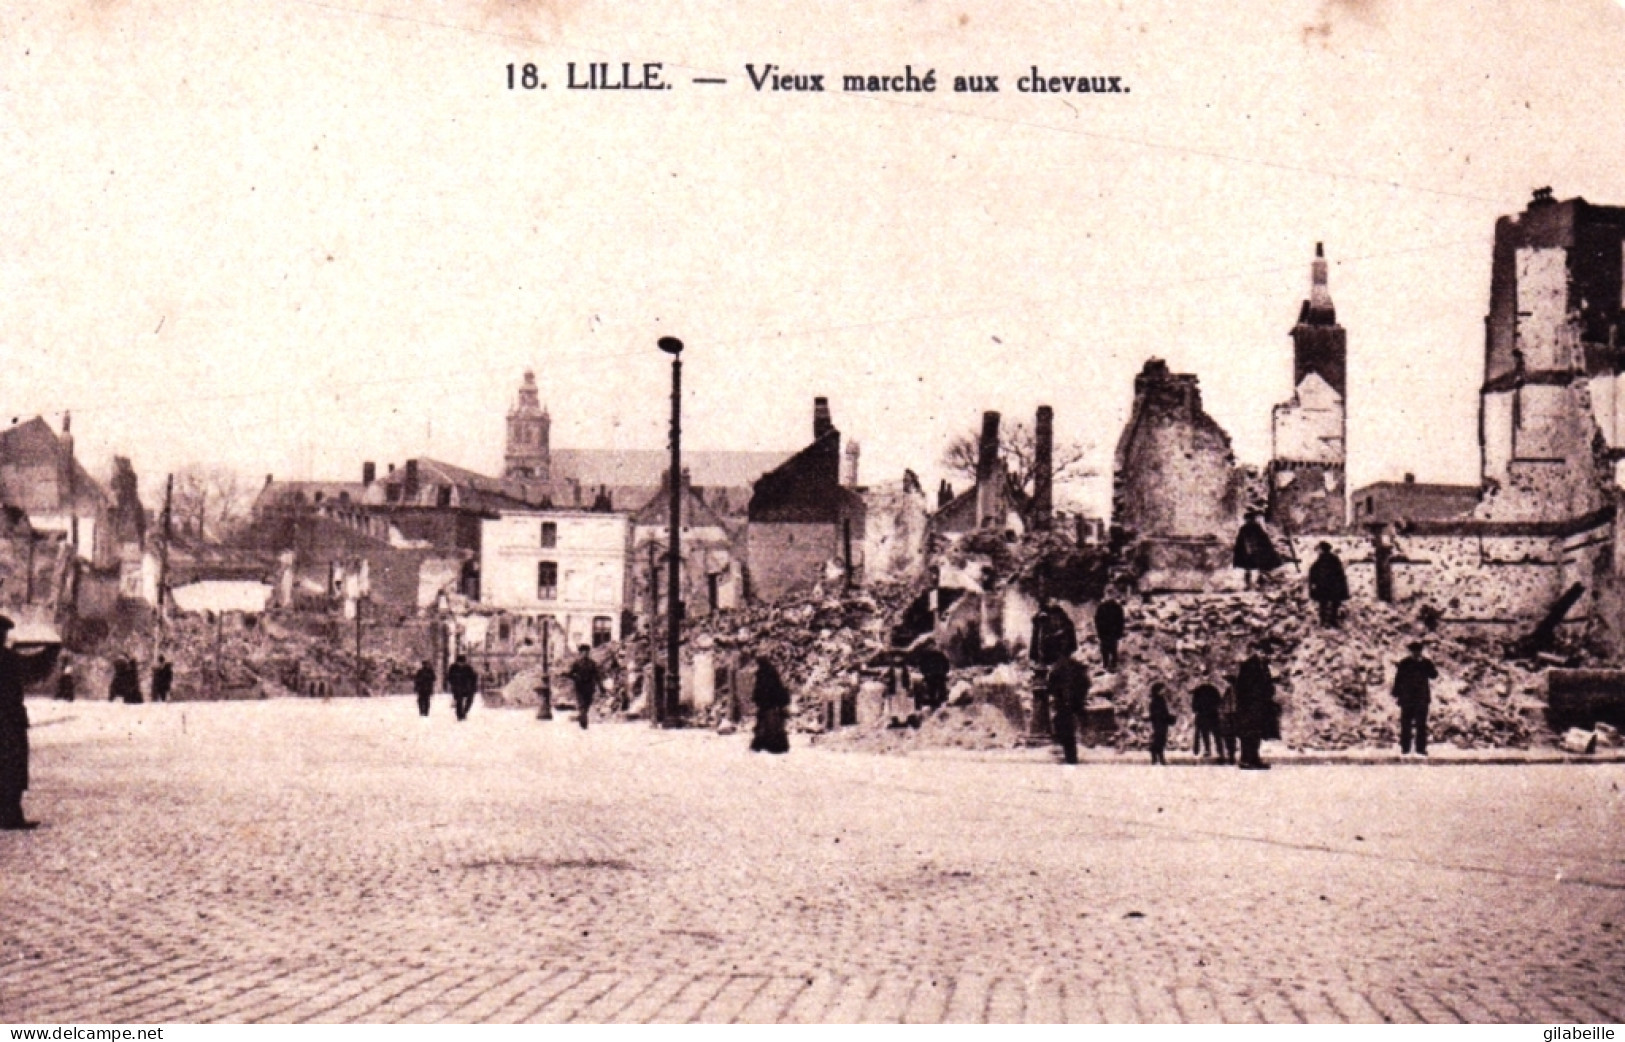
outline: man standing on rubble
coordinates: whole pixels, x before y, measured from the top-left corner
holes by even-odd
[[[1097,607],[1095,614],[1095,625],[1103,666],[1109,672],[1117,672],[1118,647],[1126,627],[1125,613],[1121,604],[1109,590],[1104,598]]]
[[[1279,568],[1283,562],[1259,519],[1259,515],[1253,511],[1248,511],[1235,543],[1233,557],[1233,566],[1244,571],[1246,589],[1253,589],[1253,572],[1267,573]]]
[[[1050,719],[1054,698],[1048,688],[1047,674],[1051,667],[1072,655],[1077,649],[1078,645],[1075,627],[1067,613],[1051,598],[1043,596],[1040,609],[1034,617],[1031,642],[1029,648],[1029,659],[1039,668],[1035,671],[1034,696],[1034,718],[1040,734],[1045,725],[1054,726]]]
[[[1329,543],[1322,541],[1317,547],[1319,554],[1308,571],[1308,585],[1309,597],[1318,605],[1320,625],[1325,628],[1337,628],[1340,624],[1340,615],[1343,604],[1349,599],[1349,589],[1343,564]]]
[[[1400,708],[1400,741],[1402,756],[1411,753],[1413,738],[1416,755],[1427,757],[1428,717],[1431,700],[1431,680],[1438,677],[1437,667],[1424,655],[1425,645],[1421,640],[1408,644],[1410,655],[1397,664],[1392,693]]]
[[[436,675],[430,660],[424,660],[419,670],[414,674],[413,681],[420,716],[425,717],[429,715],[430,707],[436,679]]]
[[[1253,653],[1241,665],[1235,682],[1236,702],[1236,728],[1241,747],[1239,767],[1244,770],[1263,770],[1269,768],[1260,758],[1261,741],[1275,728],[1275,686],[1267,661],[1267,644],[1260,641],[1254,644]]]
[[[591,657],[591,649],[589,645],[583,644],[578,647],[578,658],[571,666],[566,675],[571,681],[574,689],[578,710],[578,722],[582,730],[588,729],[590,708],[595,696],[602,689],[602,678],[600,670]]]
[[[460,653],[446,673],[446,683],[453,696],[456,719],[460,721],[465,720],[472,706],[478,686],[478,677],[474,669],[469,665],[466,655]]]

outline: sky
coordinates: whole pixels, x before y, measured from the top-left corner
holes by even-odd
[[[526,367],[536,369],[557,446],[663,448],[670,376],[658,337],[683,338],[685,446],[793,451],[810,439],[812,397],[827,395],[842,433],[861,443],[864,481],[893,480],[912,467],[934,486],[944,446],[993,408],[1016,420],[1053,405],[1059,438],[1087,445],[1098,476],[1077,494],[1083,506],[1106,509],[1112,449],[1130,408],[1133,375],[1153,355],[1200,377],[1206,406],[1248,463],[1268,460],[1270,406],[1291,396],[1290,328],[1306,293],[1315,242],[1326,243],[1332,295],[1349,338],[1349,487],[1384,479],[1477,480],[1476,415],[1494,219],[1522,210],[1533,188],[1624,204],[1625,9],[1612,0],[1535,3],[1242,0],[1234,4],[893,0],[867,4],[681,1],[658,6],[539,0],[12,0],[0,16],[0,422],[72,412],[77,449],[93,473],[107,473],[114,453],[131,456],[151,502],[168,470],[193,462],[227,465],[251,477],[358,479],[362,461],[397,462],[421,453],[489,472],[500,469],[504,416]],[[667,92],[565,90],[570,62],[661,62]],[[1125,94],[1023,94],[1015,81],[1036,65],[1046,75],[1119,76]],[[899,74],[937,70],[935,93],[845,93],[842,75]],[[745,64],[825,75],[825,93],[753,91]],[[953,75],[998,74],[998,94],[954,94]],[[547,90],[508,89],[507,66],[529,62]]]

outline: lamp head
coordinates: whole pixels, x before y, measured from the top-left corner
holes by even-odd
[[[658,340],[658,346],[660,350],[671,355],[676,356],[682,352],[684,346],[681,340],[674,337],[663,337]]]

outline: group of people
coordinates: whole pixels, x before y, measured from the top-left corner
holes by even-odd
[[[108,701],[138,704],[143,702],[140,679],[140,665],[134,658],[126,655],[114,659],[108,693]],[[160,655],[152,669],[149,689],[151,702],[168,702],[173,688],[174,669],[167,657]],[[58,674],[54,697],[60,701],[75,701],[78,693],[78,677],[71,661],[64,653]]]
[[[603,673],[592,658],[590,645],[579,645],[577,657],[565,673],[575,692],[579,726],[584,730],[588,728],[591,706],[596,696],[603,691]],[[457,721],[466,721],[479,688],[479,676],[464,654],[459,654],[445,672],[445,686],[452,696],[454,713]],[[425,659],[413,677],[413,684],[420,716],[428,717],[437,679],[433,664]],[[552,719],[550,678],[545,678],[537,690],[540,705],[538,718]]]

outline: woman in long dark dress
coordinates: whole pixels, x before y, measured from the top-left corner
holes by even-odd
[[[781,754],[790,751],[786,727],[786,717],[790,702],[790,694],[772,661],[767,656],[758,656],[753,699],[756,709],[756,720],[751,750]]]

